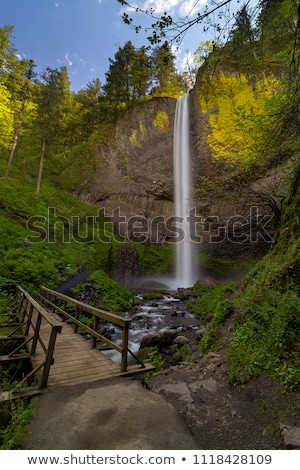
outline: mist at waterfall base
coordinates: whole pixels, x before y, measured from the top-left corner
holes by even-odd
[[[189,92],[177,101],[175,113],[174,129],[173,148],[174,184],[175,216],[184,221],[178,225],[184,232],[184,239],[176,243],[174,275],[166,275],[148,276],[139,280],[139,285],[143,284],[155,287],[155,283],[160,284],[162,289],[176,290],[179,288],[188,288],[193,286],[200,276],[200,268],[197,264],[197,255],[195,245],[190,236],[190,227],[188,221],[189,211],[192,206],[191,195],[192,186],[191,167],[190,138],[190,118],[189,120],[190,109],[189,100],[190,102]]]

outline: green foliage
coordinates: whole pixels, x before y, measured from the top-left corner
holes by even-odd
[[[153,365],[155,368],[155,370],[150,372],[146,373],[144,377],[144,381],[147,383],[154,373],[158,373],[162,371],[164,368],[165,359],[162,359],[161,354],[158,348],[156,347],[153,351],[149,352],[147,357],[144,361],[145,363],[149,363]]]
[[[98,270],[90,275],[89,280],[92,284],[96,291],[100,296],[103,303],[102,307],[103,309],[119,313],[123,312],[129,309],[133,306],[134,302],[134,297],[132,293],[118,284],[118,283],[114,281],[103,271]]]
[[[187,304],[191,308],[193,312],[205,319],[210,319],[214,314],[221,304],[224,304],[224,310],[226,310],[228,305],[228,297],[233,293],[235,286],[234,282],[229,282],[231,283],[222,284],[215,287],[209,287],[195,284],[197,285],[192,289],[191,298]]]
[[[242,303],[235,324],[234,337],[231,343],[228,355],[228,361],[230,368],[230,374],[233,382],[247,380],[261,373],[265,373],[278,380],[284,385],[293,388],[300,386],[298,342],[300,331],[300,300],[296,292],[290,291],[283,293],[269,288],[265,293],[265,298],[258,303],[248,300],[248,304]],[[293,383],[292,376],[295,380]]]
[[[27,399],[20,399],[16,400],[12,400],[8,405],[2,404],[0,411],[1,418],[0,435],[0,450],[10,450],[17,449],[22,442],[26,434],[29,421],[33,417],[35,410],[36,399],[32,399],[29,403]]]
[[[267,77],[257,79],[254,88],[246,75],[242,74],[237,75],[221,73],[209,78],[210,87],[201,94],[201,105],[204,112],[210,111],[209,123],[211,130],[207,140],[212,152],[212,157],[217,160],[224,160],[231,165],[237,165],[243,167],[252,164],[260,158],[261,144],[268,128],[269,130],[274,120],[271,116],[266,114],[268,102],[277,92],[279,84],[275,78]]]
[[[139,254],[140,266],[143,273],[148,274],[162,274],[171,272],[174,260],[174,247],[171,246],[135,244],[135,247]]]
[[[12,138],[14,127],[14,117],[10,105],[11,99],[11,95],[7,88],[0,83],[0,137],[1,135],[0,142],[0,149],[8,149],[10,145]]]
[[[6,296],[10,294],[14,293],[16,287],[16,283],[10,279],[5,278],[1,276],[0,277],[0,292],[1,298],[0,296],[0,301],[2,300],[2,296]],[[0,314],[1,312],[1,306],[0,308]]]
[[[104,238],[104,228],[103,217],[99,214],[98,209],[86,205],[74,197],[52,186],[45,180],[39,198],[35,193],[34,184],[24,179],[22,186],[17,178],[9,178],[8,182],[2,181],[0,187],[0,272],[2,276],[12,279],[34,294],[42,283],[54,287],[59,281],[61,276],[70,276],[76,273],[76,266],[83,265],[88,270],[92,271],[99,267],[107,270],[110,244],[101,242],[107,239],[110,230],[106,227],[106,238]]]
[[[176,354],[179,358],[180,361],[189,362],[193,361],[192,360],[192,354],[187,344],[186,344],[182,346],[176,351]]]
[[[103,86],[104,95],[102,99],[104,103],[113,103],[115,110],[115,116],[119,116],[124,108],[144,99],[148,96],[165,96],[177,98],[182,94],[185,84],[181,76],[177,73],[175,65],[175,58],[168,44],[154,48],[151,52],[151,54],[147,54],[147,48],[143,47],[136,49],[129,40],[122,48],[120,46],[113,59],[109,59],[110,65],[109,70],[106,74],[106,82]]]
[[[17,224],[0,215],[1,226],[0,224],[0,251],[1,255],[0,264],[0,271],[3,277],[12,279],[14,283],[19,284],[26,288],[32,293],[36,293],[40,285],[45,282],[49,285],[53,286],[59,281],[58,273],[61,268],[63,272],[63,266],[67,264],[62,254],[52,248],[48,248],[45,244],[31,245],[26,242],[27,231]]]
[[[254,267],[244,279],[240,290],[235,298],[235,302],[237,310],[234,329],[234,336],[229,350],[228,359],[230,375],[233,383],[237,383],[245,381],[256,375],[263,373],[275,378],[287,388],[299,390],[300,382],[299,366],[300,362],[299,340],[300,330],[300,302],[299,293],[300,271],[300,237],[299,222],[296,209],[300,194],[299,185],[294,183],[292,192],[282,218],[282,225],[277,234],[277,242],[267,255]],[[296,179],[299,184],[299,172]]]
[[[11,281],[4,278],[0,278],[0,324],[4,324],[10,322],[10,313],[12,313],[12,305],[14,304],[16,284]],[[11,333],[11,329],[9,326],[6,330],[6,326],[1,329],[1,334],[4,335]]]
[[[245,52],[246,51],[250,48],[255,59],[257,56],[256,49],[257,45],[256,36],[257,32],[255,30],[252,25],[251,18],[246,5],[243,5],[240,11],[236,15],[235,24],[231,32],[230,37],[230,48],[232,56],[236,59],[240,59],[244,60]]]
[[[231,281],[230,283],[222,284],[215,287],[195,286],[192,291],[191,298],[187,302],[188,307],[195,313],[207,321],[206,330],[201,340],[201,346],[204,352],[216,350],[221,346],[218,337],[218,328],[223,324],[225,320],[232,312],[232,301],[230,298],[234,292],[235,288],[235,284]]]
[[[52,261],[48,261],[48,252],[43,253],[39,250],[35,250],[29,251],[22,248],[13,249],[8,251],[3,258],[0,265],[1,271],[4,276],[12,275],[17,284],[20,284],[26,288],[31,292],[36,292],[39,286],[46,282],[48,285],[53,286],[58,283],[59,280],[58,271]]]
[[[297,5],[294,0],[276,0],[270,1],[264,0],[262,3],[262,8],[257,23],[261,32],[261,47],[262,51],[265,56],[273,56],[279,51],[284,51],[287,55],[293,47],[294,35],[294,26],[297,20]]]
[[[143,295],[143,299],[146,300],[161,300],[163,296],[161,293],[157,292],[145,292]]]
[[[98,123],[98,127],[93,133],[89,133],[89,138],[72,147],[67,153],[64,159],[64,165],[57,179],[59,186],[65,190],[69,191],[78,195],[82,194],[94,180],[95,174],[106,162],[105,156],[106,152],[107,142],[113,143],[115,138],[115,126],[109,123]]]
[[[79,320],[85,325],[90,328],[93,328],[94,320],[93,322],[93,317],[91,316],[84,315],[80,315],[80,316]],[[79,327],[79,331],[81,328],[82,327]]]
[[[0,402],[0,450],[7,450],[16,449],[23,439],[26,433],[28,423],[33,414],[35,399],[30,400],[26,399],[18,399],[7,402]],[[10,309],[15,296],[11,293],[11,286],[15,287],[12,281],[0,277],[1,292],[0,299],[0,323],[8,321],[8,317],[5,315]],[[0,393],[11,389],[18,373],[18,375],[23,374],[22,363],[9,365],[8,367],[0,366]],[[1,343],[1,349],[0,354],[8,354],[16,348],[16,341],[6,341]],[[5,335],[11,331],[1,328],[1,333]]]
[[[179,98],[183,90],[187,91],[186,86],[181,76],[177,73],[175,65],[175,57],[172,52],[170,45],[165,43],[161,46],[155,47],[151,55],[152,73],[152,89],[151,91],[153,96],[166,96],[175,98]]]
[[[119,47],[114,59],[115,60],[109,59],[110,63],[109,71],[106,74],[106,83],[103,88],[109,102],[114,102],[117,107],[124,103],[128,106],[132,102],[145,96],[149,86],[150,69],[149,58],[146,53],[146,48],[135,49],[131,41],[128,41],[123,48]]]
[[[211,277],[225,282],[227,278],[228,279],[233,279],[236,277],[240,277],[244,275],[257,263],[257,259],[244,259],[216,258],[211,256],[205,252],[201,252],[199,256],[199,264],[204,275],[212,276]]]
[[[159,128],[159,129],[164,130],[168,129],[169,125],[169,118],[166,112],[165,112],[159,111],[161,112],[158,112],[154,120],[154,125]]]

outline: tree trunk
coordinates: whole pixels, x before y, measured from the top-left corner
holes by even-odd
[[[23,102],[21,111],[19,116],[17,125],[15,130],[13,143],[6,171],[6,178],[8,178],[10,171],[14,155],[16,147],[17,147],[17,143],[23,119],[24,112],[25,106],[25,102]]]
[[[39,170],[37,182],[36,193],[38,194],[40,193],[40,189],[42,176],[43,171],[44,159],[46,147],[46,139],[44,139],[42,149],[42,154],[41,156]]]

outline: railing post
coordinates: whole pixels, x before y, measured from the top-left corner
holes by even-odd
[[[78,320],[79,320],[80,310],[77,306],[76,308],[75,315],[75,319]],[[75,323],[74,329],[74,333],[77,333],[78,331],[78,324]]]
[[[50,371],[50,368],[54,361],[53,356],[57,333],[61,333],[61,327],[52,327],[51,329],[51,333],[48,345],[47,353],[45,363],[43,369],[40,386],[41,389],[46,388]]]
[[[37,320],[36,322],[34,334],[32,343],[30,355],[34,355],[35,353],[38,340],[39,336],[40,329],[42,318],[42,316],[40,312],[38,312]]]
[[[27,322],[25,332],[25,336],[28,336],[31,324],[31,322],[33,311],[33,306],[34,305],[30,304],[30,310],[29,310]]]
[[[22,300],[20,305],[19,314],[20,315],[19,319],[20,323],[23,323],[24,321],[27,310],[28,302],[29,302],[27,298],[23,294]]]
[[[128,325],[127,321],[122,330],[122,349],[121,368],[121,372],[126,372],[127,370],[127,355],[128,347],[129,327],[129,323]]]
[[[96,315],[93,315],[93,329],[96,333],[98,329],[99,319]],[[96,348],[97,339],[94,335],[92,338],[92,348]]]

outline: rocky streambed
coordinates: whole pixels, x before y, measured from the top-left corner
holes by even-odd
[[[205,330],[205,327],[201,319],[189,311],[187,307],[179,298],[175,293],[166,293],[161,295],[161,299],[145,299],[143,294],[137,294],[140,304],[136,306],[130,311],[126,313],[126,317],[131,319],[129,334],[129,349],[143,360],[153,351],[156,350],[165,366],[174,365],[181,361],[194,359],[199,356],[200,352],[199,347],[199,341]],[[114,326],[107,324],[102,326],[102,333],[117,343],[121,343],[121,332]],[[118,363],[119,357],[118,353],[112,351],[105,352],[114,360]]]

